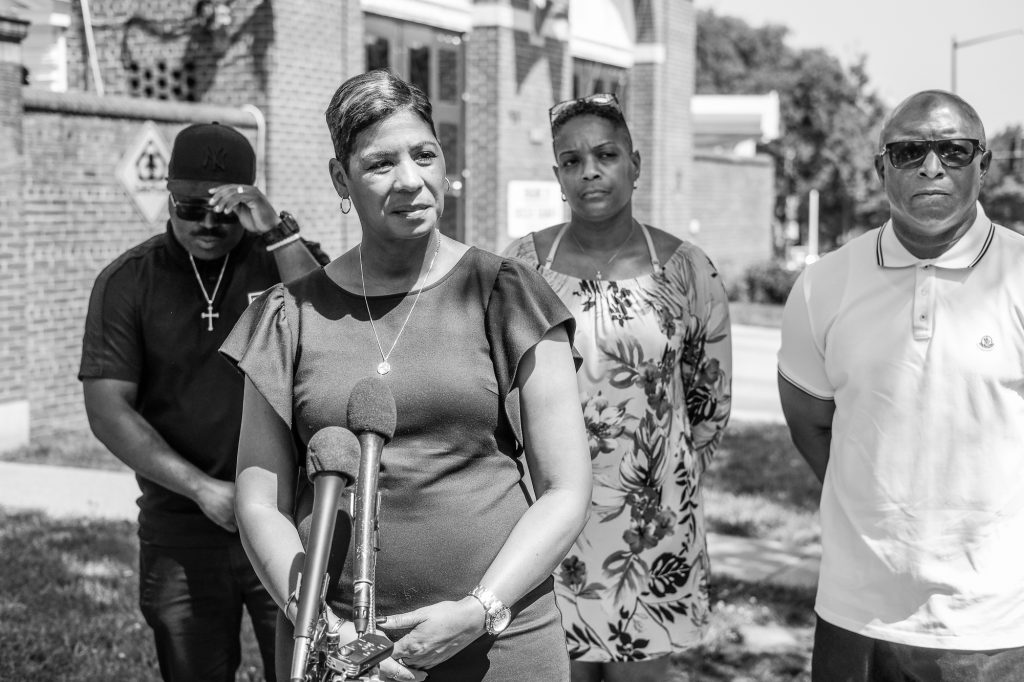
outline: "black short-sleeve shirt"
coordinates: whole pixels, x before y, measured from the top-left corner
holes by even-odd
[[[185,250],[175,239],[169,225],[166,233],[154,236],[120,256],[100,273],[92,290],[86,322],[79,379],[113,378],[138,384],[136,409],[177,452],[210,476],[227,481],[234,478],[244,382],[242,377],[217,351],[253,297],[281,280],[273,257],[255,235],[248,233],[230,253],[213,306],[213,331],[208,330],[207,304]],[[216,546],[232,537],[207,518],[192,501],[140,476],[140,539],[162,545]],[[224,260],[195,260],[208,294],[214,291]],[[308,244],[321,262],[326,259],[314,244]]]
[[[476,585],[531,502],[523,479],[517,410],[512,409],[517,372],[524,357],[552,328],[562,326],[572,340],[576,321],[538,272],[520,263],[471,247],[448,273],[416,294],[368,296],[342,288],[321,270],[265,294],[245,313],[221,350],[238,365],[303,444],[323,427],[346,424],[347,405],[353,387],[367,376],[377,377],[389,387],[396,403],[396,429],[381,458],[375,592],[379,614],[403,613],[447,599],[459,600]],[[550,578],[513,606],[514,621],[498,640],[483,638],[430,671],[430,679],[445,682],[568,679],[568,660]],[[339,523],[333,545],[327,601],[340,615],[351,617],[352,559],[338,566],[350,537],[348,524]],[[312,492],[305,476],[298,476],[295,515],[301,522],[312,509]],[[398,338],[388,359],[393,369],[381,378],[375,370],[381,361],[377,335],[388,347]]]

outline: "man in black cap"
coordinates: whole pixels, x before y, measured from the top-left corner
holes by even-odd
[[[245,554],[238,535],[233,511],[236,452],[240,428],[243,379],[217,352],[252,297],[276,283],[295,279],[329,261],[316,244],[299,239],[296,221],[286,213],[277,214],[261,191],[253,186],[257,159],[247,139],[234,129],[214,123],[188,126],[175,138],[168,173],[170,219],[166,231],[128,250],[101,272],[93,287],[85,328],[80,374],[88,417],[94,434],[120,459],[136,472],[140,488],[140,607],[154,633],[161,674],[165,680],[233,680],[240,661],[239,633],[243,605],[249,610],[261,651],[266,679],[274,680],[273,649],[277,607],[262,587]]]

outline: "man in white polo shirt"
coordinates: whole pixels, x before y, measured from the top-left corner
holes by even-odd
[[[779,393],[794,443],[823,484],[821,510],[823,556],[816,603],[818,619],[812,665],[815,682],[877,681],[1004,682],[1024,680],[1024,237],[991,222],[976,201],[990,162],[983,125],[974,109],[959,97],[943,91],[924,91],[900,103],[884,123],[875,167],[891,204],[891,220],[809,266],[794,285],[784,312],[779,368]]]

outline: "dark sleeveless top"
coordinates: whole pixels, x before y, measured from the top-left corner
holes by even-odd
[[[380,548],[376,570],[377,612],[383,615],[402,613],[444,600],[459,600],[475,587],[528,506],[531,497],[524,485],[514,383],[520,360],[552,327],[565,324],[571,339],[575,325],[571,315],[540,275],[514,260],[471,248],[443,279],[425,288],[389,360],[392,370],[382,378],[391,388],[398,409],[395,438],[384,448],[380,474]],[[290,285],[273,287],[247,309],[221,351],[236,362],[292,430],[300,451],[314,433],[325,426],[344,425],[349,393],[358,380],[375,374],[381,358],[362,295],[342,289],[320,269]],[[565,645],[549,579],[514,606],[513,624],[497,639],[486,636],[430,673],[430,680],[568,679]],[[414,297],[398,294],[367,299],[382,346],[387,351],[405,321]],[[328,601],[342,615],[350,618],[352,556],[336,551],[333,557]],[[300,462],[300,490],[297,494],[297,521],[310,513],[312,496]],[[346,546],[351,529],[343,522],[335,537],[335,549]]]

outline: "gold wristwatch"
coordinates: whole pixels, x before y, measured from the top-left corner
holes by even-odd
[[[492,592],[481,586],[477,586],[468,594],[480,601],[485,610],[485,629],[488,635],[498,635],[506,629],[511,620],[511,611]]]

